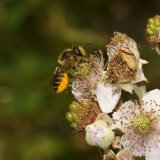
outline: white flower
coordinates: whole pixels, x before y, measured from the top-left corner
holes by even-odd
[[[111,43],[107,47],[107,53],[109,57],[108,63],[106,63],[101,51],[98,52],[97,56],[92,55],[88,58],[88,62],[83,62],[75,69],[78,76],[74,77],[72,81],[72,92],[76,100],[80,102],[86,100],[92,100],[97,101],[100,107],[101,111],[107,113],[111,113],[118,103],[121,95],[121,90],[124,90],[128,92],[132,93],[133,89],[137,91],[134,92],[139,94],[137,95],[141,95],[145,93],[144,87],[140,88],[134,85],[142,81],[147,81],[143,73],[142,66],[146,61],[140,59],[139,52],[136,44],[134,40],[124,34],[119,33],[115,33],[115,35],[112,39]],[[83,74],[80,70],[84,70],[87,74]],[[140,94],[140,89],[142,90]]]
[[[136,42],[125,34],[124,34],[117,32],[116,32],[109,45],[107,45],[107,53],[109,57],[109,63],[108,61],[107,71],[106,76],[107,74],[108,79],[114,82],[119,85],[122,89],[128,92],[132,93],[132,92],[134,88],[134,84],[144,81],[147,81],[146,77],[145,77],[143,72],[142,65],[147,63],[147,61],[140,59],[140,55],[138,50]]]
[[[97,101],[99,105],[102,112],[109,113],[113,111],[117,104],[121,95],[121,88],[113,84],[107,83],[105,75],[106,71],[105,70],[106,66],[104,62],[103,53],[98,54],[100,55],[94,56],[96,55],[91,55],[89,58],[89,64],[90,68],[89,73],[85,76],[79,76],[73,79],[72,82],[72,94],[74,95],[75,99],[79,101],[80,102],[86,100],[92,100]]]
[[[109,127],[105,121],[101,120],[96,120],[94,123],[87,126],[86,127],[85,129],[86,133],[86,141],[89,145],[94,146],[98,146],[103,149],[107,149],[112,143],[114,139],[114,132],[113,132],[111,127]]]
[[[132,156],[139,157],[145,156],[147,160],[160,160],[160,151],[159,153],[160,147],[160,90],[156,89],[146,93],[142,99],[143,100],[135,101],[130,101],[123,103],[121,107],[117,110],[119,111],[113,113],[113,118],[115,121],[115,126],[119,129],[124,133],[121,143],[124,148],[125,149],[129,149],[132,155]]]

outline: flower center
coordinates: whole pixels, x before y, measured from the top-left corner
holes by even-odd
[[[142,113],[142,114],[136,117],[134,117],[133,121],[135,126],[140,132],[144,133],[148,131],[150,126],[150,121],[146,115]]]

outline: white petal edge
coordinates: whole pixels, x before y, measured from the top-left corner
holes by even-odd
[[[160,160],[160,151],[159,153],[160,149],[160,142],[158,143],[159,142],[154,142],[152,145],[151,151],[149,152],[146,151],[146,155],[145,160]]]
[[[152,90],[148,92],[144,95],[142,99],[144,102],[145,104],[145,102],[149,102],[150,100],[154,101],[159,104],[160,104],[160,90],[159,89],[155,89],[153,90]]]

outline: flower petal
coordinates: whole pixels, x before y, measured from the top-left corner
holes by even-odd
[[[147,80],[143,72],[142,65],[147,63],[147,61],[140,59],[138,64],[136,76],[135,80],[133,82],[134,84],[139,82],[146,81],[147,83]]]
[[[156,111],[154,115],[160,115],[160,91],[159,89],[155,89],[153,90],[148,92],[144,95],[142,99],[143,101],[145,106],[144,109],[146,112],[151,112],[151,110],[152,110]]]
[[[128,102],[123,103],[119,110],[113,113],[113,119],[115,122],[115,127],[119,129],[123,132],[125,131],[126,127],[129,127],[127,126],[131,124],[130,123],[132,120],[133,114],[139,114],[139,111],[137,106],[131,101],[126,101]]]
[[[155,141],[152,145],[152,147],[150,151],[146,151],[146,158],[144,159],[149,160],[160,160],[160,151],[159,153],[160,149],[160,142],[158,143],[159,142],[155,143]]]
[[[142,98],[146,93],[146,86],[144,85],[139,85],[135,84],[134,86],[134,90],[135,94],[139,97],[138,98],[142,99]]]
[[[142,99],[145,103],[147,100],[147,102],[151,100],[153,101],[157,101],[155,102],[160,103],[160,90],[159,89],[156,89],[152,90],[146,93]]]
[[[131,93],[132,94],[133,89],[133,85],[129,83],[125,83],[123,84],[119,84],[120,87],[127,92]]]
[[[97,100],[102,111],[102,112],[109,113],[113,111],[113,110],[116,106],[118,102],[121,95],[121,90],[117,85],[106,83],[108,84],[104,84],[103,82],[99,82],[98,81],[97,86],[96,92]]]

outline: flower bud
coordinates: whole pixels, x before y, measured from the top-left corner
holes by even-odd
[[[69,109],[72,111],[76,111],[80,106],[80,104],[78,102],[74,101],[69,105]]]
[[[148,36],[152,36],[150,37],[156,36],[157,32],[159,31],[160,25],[160,16],[158,15],[154,16],[156,17],[150,18],[148,19],[148,23],[146,28],[146,32]]]
[[[67,112],[66,115],[66,117],[69,122],[73,122],[72,114],[69,112]]]
[[[89,145],[94,146],[98,146],[103,149],[107,149],[112,143],[114,139],[114,133],[110,127],[109,128],[105,121],[101,120],[98,120],[93,123],[85,127],[87,128],[85,128],[86,134],[86,140]]]

